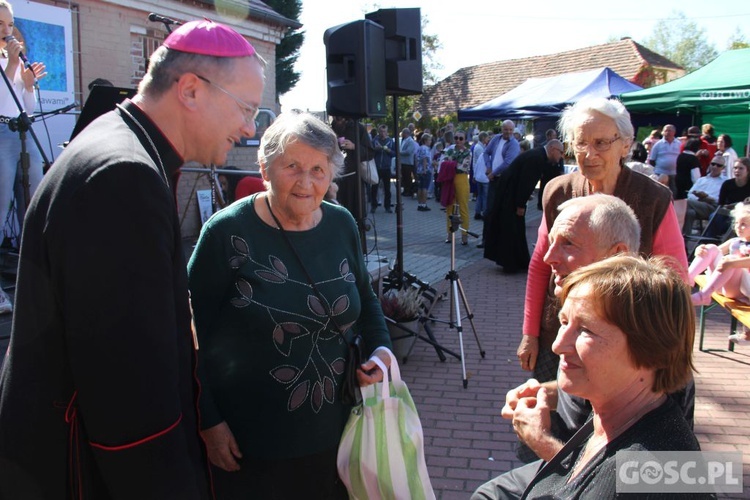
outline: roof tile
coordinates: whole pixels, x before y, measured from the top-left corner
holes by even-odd
[[[645,68],[652,67],[667,70],[673,79],[685,73],[682,67],[628,38],[618,41],[559,53],[499,61],[462,68],[438,83],[426,89],[420,99],[419,108],[424,115],[441,116],[455,112],[459,109],[477,105],[499,96],[521,84],[529,78],[554,76],[565,73],[608,67],[626,79],[642,85],[639,77]]]

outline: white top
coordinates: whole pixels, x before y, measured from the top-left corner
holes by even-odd
[[[697,200],[699,199],[694,193],[698,191],[704,191],[709,197],[713,199],[714,203],[718,202],[721,186],[725,180],[721,176],[713,177],[708,175],[698,179],[688,192],[688,199]]]
[[[483,156],[484,146],[480,141],[474,146],[473,157],[474,162],[473,167],[473,173],[475,181],[481,183],[488,183],[489,180],[486,174],[486,169],[485,162]]]
[[[733,169],[734,163],[738,160],[738,155],[732,147],[730,147],[725,149],[724,153],[722,155],[725,161],[725,166],[722,172],[721,176],[725,179],[730,179],[734,178]]]
[[[494,172],[504,161],[502,153],[503,148],[506,142],[509,142],[503,138],[501,138],[498,143],[493,155],[492,160],[492,171]]]
[[[19,62],[15,76],[12,80],[14,91],[24,107],[27,114],[31,115],[35,109],[36,101],[34,92],[26,92],[21,73],[21,66],[22,62]],[[10,95],[4,81],[0,81],[0,116],[17,117],[20,113],[14,101]],[[4,71],[8,63],[8,59],[3,57],[0,60],[0,67]]]

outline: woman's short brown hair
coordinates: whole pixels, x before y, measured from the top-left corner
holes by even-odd
[[[670,393],[682,388],[687,384],[694,369],[692,355],[695,330],[695,315],[689,288],[670,263],[663,257],[653,257],[646,260],[636,256],[618,255],[581,268],[570,274],[564,282],[561,298],[563,302],[573,289],[586,285],[590,286],[590,304],[606,321],[618,327],[626,336],[630,358],[636,367],[653,369],[655,373],[652,391]]]

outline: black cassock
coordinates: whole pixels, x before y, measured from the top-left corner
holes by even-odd
[[[527,270],[530,260],[530,255],[526,238],[525,217],[517,215],[517,208],[525,208],[543,171],[551,167],[544,147],[538,147],[522,153],[501,173],[496,182],[492,183],[490,188],[495,189],[493,205],[489,209],[486,216],[485,242],[484,257],[494,261],[503,267],[504,271],[511,273]]]

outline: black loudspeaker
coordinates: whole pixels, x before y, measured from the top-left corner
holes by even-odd
[[[408,95],[421,94],[423,90],[422,58],[421,16],[419,8],[405,8],[401,9],[382,9],[365,15],[366,19],[373,21],[385,28],[386,93],[396,95]]]
[[[324,32],[324,43],[326,47],[327,79],[327,112],[334,116],[361,118],[362,117],[382,117],[386,116],[385,101],[385,82],[384,31],[383,27],[369,20],[360,20],[330,28]]]

